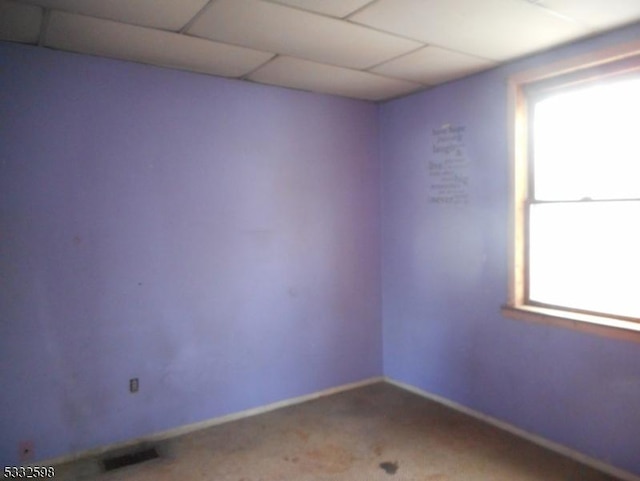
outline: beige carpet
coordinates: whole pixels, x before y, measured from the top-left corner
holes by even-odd
[[[379,383],[218,426],[156,444],[160,458],[104,473],[100,459],[87,459],[56,467],[56,479],[75,480],[95,479],[100,480],[153,481],[174,480],[259,481],[354,480],[387,481],[610,481],[614,479],[485,424],[386,383]]]

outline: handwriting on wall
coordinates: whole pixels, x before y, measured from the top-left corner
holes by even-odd
[[[428,171],[430,180],[428,198],[430,203],[439,204],[467,204],[469,200],[469,163],[465,148],[464,136],[466,127],[447,124],[438,128],[432,129],[431,138],[432,151],[428,159]]]

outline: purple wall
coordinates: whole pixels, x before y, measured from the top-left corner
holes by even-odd
[[[640,475],[640,354],[639,345],[557,328],[508,320],[498,314],[507,292],[507,208],[508,174],[505,79],[511,72],[640,37],[640,27],[632,27],[380,106],[380,134],[373,104],[17,45],[0,45],[0,463],[16,465],[19,442],[34,441],[36,459],[46,459],[137,437],[376,375],[384,374],[443,396]],[[429,203],[431,131],[445,123],[464,125],[470,181],[466,206]],[[379,193],[378,137],[382,164],[382,310],[380,304]],[[140,393],[128,394],[128,378],[140,377]]]
[[[0,49],[0,464],[17,464],[18,443],[33,440],[37,460],[54,457],[125,440],[381,374],[379,175],[376,108],[374,104],[6,43]],[[130,377],[140,378],[140,393],[127,392]]]
[[[507,298],[508,178],[506,78],[510,73],[640,37],[640,27],[636,26],[538,56],[380,106],[383,238],[382,242],[384,371],[387,376],[435,393],[622,468],[640,475],[640,345],[553,327],[506,319],[498,311]],[[428,162],[434,159],[431,131],[447,123],[463,125],[469,166],[468,205],[446,205],[430,202]]]

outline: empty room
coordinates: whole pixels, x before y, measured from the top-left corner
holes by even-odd
[[[319,480],[458,481],[640,481],[640,0],[0,0],[0,466],[4,479],[291,481]]]

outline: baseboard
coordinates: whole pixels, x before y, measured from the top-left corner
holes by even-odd
[[[430,393],[414,386],[386,377],[385,376],[384,381],[425,398],[431,400],[494,426],[543,447],[588,466],[615,477],[623,481],[640,481],[640,477],[632,473],[581,453],[558,443],[546,439],[538,435],[530,433],[517,427],[493,417],[474,410],[456,402],[435,394]]]
[[[83,458],[99,456],[111,451],[126,449],[142,444],[158,442],[214,426],[254,416],[278,409],[294,405],[372,384],[384,381],[383,377],[379,376],[318,391],[309,394],[288,399],[218,417],[141,437],[100,447],[46,460],[38,461],[38,465],[57,465],[78,460]]]

